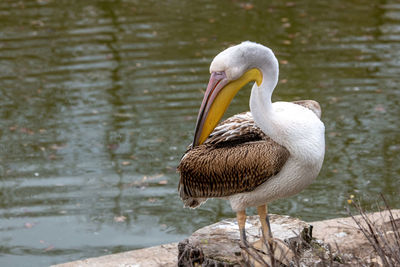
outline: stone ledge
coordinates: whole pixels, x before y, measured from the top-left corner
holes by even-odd
[[[198,262],[207,262],[204,266],[235,266],[240,265],[241,251],[239,244],[240,236],[236,219],[226,219],[219,222],[202,228],[196,231],[187,239],[179,243],[179,257],[183,256],[181,262],[180,260],[178,266],[190,266],[189,262],[194,258],[201,258]],[[309,227],[309,224],[296,218],[280,215],[270,214],[270,220],[271,228],[274,238],[287,241],[298,236],[303,229]],[[248,216],[245,227],[246,229],[247,239],[251,244],[261,238],[261,224],[258,216]]]
[[[309,224],[313,225],[313,237],[322,241],[326,244],[330,245],[335,252],[336,249],[336,243],[342,253],[348,253],[356,255],[362,258],[370,255],[372,251],[372,248],[368,241],[358,227],[354,220],[350,217],[343,218],[338,218],[327,220],[312,222]],[[388,211],[381,211],[383,212],[368,213],[367,216],[376,227],[385,231],[390,230],[390,219]],[[400,209],[395,210],[391,210],[396,223],[400,228]],[[365,225],[359,214],[358,216],[354,216],[356,220],[360,221],[364,225]]]
[[[313,227],[313,236],[321,240],[335,249],[337,244],[342,253],[356,253],[357,255],[364,256],[371,252],[371,248],[367,241],[351,217],[332,219],[307,223],[298,219],[287,216],[271,215],[271,226],[274,236],[281,239],[285,239],[289,238],[306,226],[311,224]],[[107,266],[134,267],[159,266],[178,266],[178,243],[172,243],[163,245],[121,253],[55,265],[55,267],[78,267]],[[204,253],[215,253],[215,248],[221,248],[216,241],[223,242],[229,247],[222,250],[235,255],[235,245],[239,239],[239,234],[237,224],[235,219],[227,219],[222,221],[200,229],[195,232],[187,239],[200,245],[205,250]],[[260,232],[258,216],[250,216],[247,221],[246,225],[249,241],[253,241],[259,238]],[[381,212],[371,213],[367,216],[374,222],[377,227],[386,227],[389,221],[389,213],[385,211]],[[400,223],[400,210],[392,210],[395,220]],[[227,242],[224,238],[225,234],[230,237],[231,243]],[[211,235],[214,239],[207,239],[207,235]],[[360,215],[355,217],[360,220]]]
[[[178,243],[172,243],[168,244],[141,249],[120,253],[82,260],[75,261],[56,265],[52,265],[55,267],[95,267],[99,266],[106,267],[127,267],[168,266],[177,266],[178,258]]]

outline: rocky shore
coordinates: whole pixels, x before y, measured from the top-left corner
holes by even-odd
[[[151,266],[183,266],[189,262],[196,262],[204,266],[234,266],[239,265],[242,252],[238,244],[239,234],[236,219],[226,219],[198,230],[189,237],[179,243],[174,243],[94,258],[81,260],[55,265],[57,267],[124,266],[140,267]],[[330,247],[333,252],[343,255],[351,255],[363,260],[369,257],[369,261],[375,262],[381,266],[380,258],[371,259],[374,249],[369,240],[365,237],[356,221],[365,226],[365,219],[360,216],[341,218],[312,222],[306,222],[288,216],[276,215],[271,215],[270,221],[273,234],[275,238],[289,242],[300,236],[302,232],[312,233],[312,238],[326,247]],[[392,210],[393,218],[391,219],[388,211],[377,212],[367,214],[369,221],[386,236],[393,236],[393,221],[400,227],[400,210]],[[260,239],[260,224],[257,216],[249,216],[246,225],[249,242],[253,242]]]

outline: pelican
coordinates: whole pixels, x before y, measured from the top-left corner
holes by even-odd
[[[267,204],[272,201],[288,197],[298,193],[308,186],[317,177],[322,165],[325,151],[324,124],[320,119],[321,109],[319,104],[311,99],[291,102],[271,102],[271,96],[278,82],[279,64],[272,50],[260,44],[247,41],[222,51],[214,58],[210,66],[210,78],[198,115],[193,142],[182,158],[178,168],[180,179],[178,190],[185,207],[195,208],[210,198],[219,198],[229,200],[232,209],[236,212],[241,242],[246,245],[246,207],[257,207],[262,227],[262,236],[268,240],[272,238],[269,222]],[[250,111],[232,116],[219,124],[220,120],[236,93],[249,82],[254,82],[250,98]]]

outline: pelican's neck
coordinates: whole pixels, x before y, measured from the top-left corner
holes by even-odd
[[[272,53],[265,62],[260,68],[263,75],[263,81],[259,87],[255,82],[252,89],[250,99],[250,109],[256,124],[267,134],[273,134],[267,129],[270,124],[270,121],[273,117],[273,112],[271,98],[274,89],[278,82],[279,70],[279,65],[277,60]]]

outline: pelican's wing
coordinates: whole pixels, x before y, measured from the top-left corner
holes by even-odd
[[[318,102],[313,100],[297,100],[299,101],[295,101],[291,102],[300,105],[309,109],[314,112],[317,116],[319,118],[321,118],[321,115],[322,111],[320,106]]]
[[[237,114],[225,120],[218,125],[217,126],[204,143],[205,144],[222,144],[227,143],[231,145],[233,144],[253,141],[257,141],[268,138],[262,131],[261,129],[256,126],[251,112],[246,112]]]
[[[252,191],[257,187],[279,172],[285,163],[289,156],[288,150],[275,142],[263,133],[255,124],[250,112],[236,115],[220,123],[204,144],[200,145],[188,150],[182,158],[178,168],[181,176],[179,186],[180,195],[186,206],[195,207],[203,200],[197,200],[215,197],[224,197],[239,193]]]

